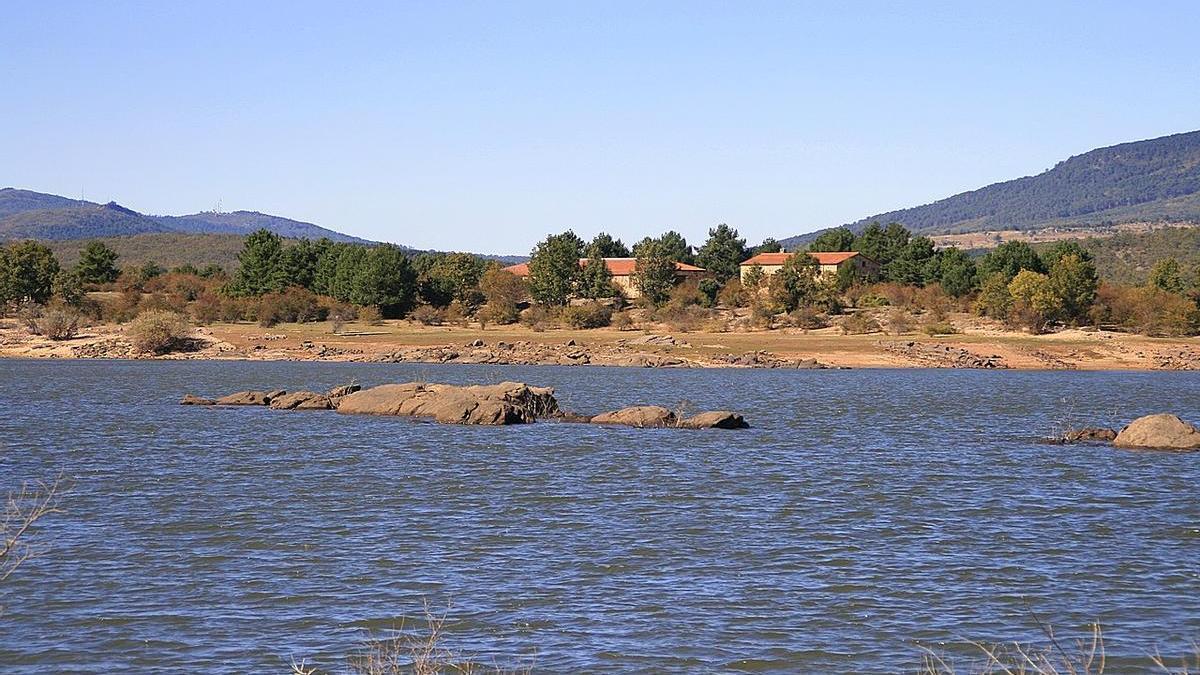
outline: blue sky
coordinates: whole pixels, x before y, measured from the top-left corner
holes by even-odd
[[[123,204],[150,214],[248,208],[306,220],[356,235],[421,247],[524,254],[546,233],[571,228],[586,238],[603,229],[629,241],[675,228],[697,244],[714,224],[727,221],[753,242],[810,231],[1041,170],[1090,148],[1200,128],[1200,54],[1194,49],[1200,2],[859,2],[562,2],[461,3],[25,2],[5,6],[0,38],[0,184]]]

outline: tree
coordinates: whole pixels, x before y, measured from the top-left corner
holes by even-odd
[[[984,256],[979,264],[980,273],[987,276],[997,273],[1003,273],[1010,282],[1020,271],[1025,270],[1044,274],[1045,270],[1042,260],[1028,243],[1016,240],[1003,243]]]
[[[775,253],[783,251],[782,246],[775,238],[768,237],[760,244],[751,250],[751,255],[756,255],[760,253]]]
[[[981,285],[980,292],[976,300],[975,307],[978,314],[1000,320],[1007,319],[1013,303],[1013,298],[1008,286],[1008,281],[1002,272],[997,272],[985,278]]]
[[[518,305],[527,295],[526,284],[518,277],[493,263],[486,270],[479,281],[479,287],[485,298],[484,316],[490,321],[501,324],[507,324],[515,322],[518,316]]]
[[[283,248],[273,273],[272,288],[279,290],[294,286],[312,290],[316,273],[316,269],[324,249],[333,243],[326,238],[316,242],[305,239],[301,239],[293,244]]]
[[[820,266],[816,259],[804,252],[797,252],[788,258],[779,270],[770,277],[770,292],[773,299],[788,312],[801,307],[810,306],[816,302],[821,291],[818,281]]]
[[[1054,320],[1062,312],[1062,301],[1055,292],[1047,275],[1027,269],[1021,269],[1007,286],[1014,302],[1009,317],[1014,317],[1035,332],[1042,332],[1050,321]]]
[[[706,269],[721,284],[739,275],[741,262],[748,257],[745,239],[738,237],[738,231],[725,224],[721,224],[709,230],[709,238],[698,252],[696,258],[698,264]]]
[[[676,260],[674,255],[679,251],[661,240],[651,240],[638,245],[634,276],[636,285],[645,300],[655,305],[660,304],[666,300],[674,286],[676,271]]]
[[[44,304],[52,297],[54,281],[60,270],[59,264],[49,248],[34,241],[25,241],[9,247],[7,257],[7,282],[4,284],[8,300],[19,302],[32,302]]]
[[[484,300],[478,289],[479,282],[487,266],[485,261],[474,255],[467,253],[449,253],[418,256],[414,266],[418,273],[418,287],[421,298],[431,305],[443,307],[457,300],[467,311],[472,311]]]
[[[81,306],[85,296],[83,284],[76,269],[70,270],[61,270],[55,277],[52,291],[53,295],[66,305],[77,308]]]
[[[542,304],[564,306],[577,288],[581,274],[580,259],[583,253],[583,242],[570,230],[561,234],[549,236],[537,245],[532,253],[529,265],[529,288],[533,299]]]
[[[962,297],[970,293],[975,287],[977,279],[977,269],[974,260],[965,253],[954,247],[939,250],[937,254],[927,265],[925,275],[926,283],[938,282],[946,293],[954,297]]]
[[[369,251],[366,247],[352,244],[344,244],[336,257],[335,265],[330,283],[330,295],[336,299],[345,302],[357,302],[359,272],[366,263]]]
[[[820,252],[837,252],[854,250],[856,238],[854,234],[849,228],[844,226],[827,230],[819,235],[809,246],[809,251]]]
[[[581,272],[579,292],[582,297],[596,299],[610,298],[617,296],[617,291],[612,282],[612,275],[602,255],[599,247],[589,246],[590,255]]]
[[[101,284],[114,282],[118,278],[120,271],[115,263],[119,255],[100,241],[93,241],[88,243],[82,251],[80,259],[75,268],[77,277],[82,284]]]
[[[1147,284],[1172,293],[1182,293],[1185,289],[1180,263],[1174,257],[1168,257],[1157,261],[1151,269],[1147,279]]]
[[[1099,281],[1095,266],[1089,261],[1074,253],[1068,253],[1056,259],[1050,269],[1049,282],[1051,292],[1058,298],[1063,319],[1077,323],[1086,318],[1096,298]]]
[[[1040,256],[1045,269],[1049,270],[1062,258],[1068,255],[1075,255],[1082,261],[1088,263],[1093,263],[1093,258],[1092,254],[1085,250],[1077,241],[1069,240],[1061,240],[1056,242],[1048,248],[1043,251]]]
[[[662,254],[674,261],[692,264],[696,261],[691,247],[679,233],[672,230],[665,233],[656,239],[646,237],[633,247],[632,255],[639,258],[639,248],[653,242],[661,244]]]
[[[749,266],[742,280],[743,287],[751,292],[756,293],[762,289],[766,281],[766,276],[763,269],[759,264]]]
[[[889,281],[913,285],[923,285],[927,281],[925,275],[926,267],[935,257],[935,250],[932,241],[926,237],[916,237],[909,240],[892,261],[887,264],[884,269],[885,276]]]
[[[283,253],[282,237],[265,229],[260,229],[247,236],[243,245],[243,249],[239,254],[240,267],[234,276],[230,289],[234,295],[255,296],[280,289],[279,269]]]
[[[370,249],[363,260],[355,279],[352,300],[355,304],[377,307],[384,318],[400,318],[412,307],[416,292],[416,275],[407,255],[397,245],[385,244]]]
[[[615,239],[610,235],[604,232],[600,232],[587,247],[585,255],[590,258],[596,255],[602,258],[626,258],[631,257],[631,251],[619,239]]]

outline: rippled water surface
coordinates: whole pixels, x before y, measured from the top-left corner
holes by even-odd
[[[532,665],[535,671],[911,671],[920,663],[920,645],[965,655],[964,642],[1037,638],[1031,611],[1069,637],[1097,620],[1105,626],[1110,668],[1142,668],[1150,651],[1179,654],[1200,636],[1200,454],[1131,453],[1103,447],[1054,447],[1034,442],[1065,419],[1114,424],[1160,409],[1200,420],[1200,378],[1194,375],[943,371],[773,371],[208,362],[0,362],[0,475],[4,489],[62,472],[75,481],[64,508],[36,533],[42,551],[0,587],[0,665],[5,672],[96,671],[281,672],[293,658],[339,669],[367,635],[421,615],[424,600],[447,615],[451,645],[489,664]],[[552,423],[503,428],[474,428],[327,413],[180,407],[181,393],[219,394],[246,388],[324,388],[353,379],[365,385],[416,379],[455,382],[518,380],[556,387],[564,407],[586,413],[642,402],[742,410],[755,428],[743,431],[631,430]]]

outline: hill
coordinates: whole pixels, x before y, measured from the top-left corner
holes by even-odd
[[[1153,139],[1121,144],[1094,150],[1065,160],[1041,174],[998,183],[921,206],[874,215],[848,225],[856,233],[872,221],[899,222],[917,234],[932,235],[999,230],[1025,230],[1070,226],[1107,225],[1138,221],[1200,221],[1200,130]],[[792,247],[809,242],[819,232],[782,239],[783,246]]]
[[[209,264],[217,264],[230,271],[239,265],[238,256],[244,245],[244,236],[239,234],[147,233],[129,236],[102,237],[86,240],[45,240],[63,267],[71,267],[78,261],[81,251],[89,241],[100,241],[120,255],[116,263],[120,267],[139,266],[147,262],[154,262],[169,269],[187,264],[202,268]]]
[[[229,213],[206,212],[177,216],[146,215],[112,202],[104,205],[21,189],[0,188],[0,241],[22,239],[59,240],[126,236],[155,233],[203,234],[247,234],[263,227],[284,237],[317,239],[325,237],[335,241],[367,244],[372,242],[302,221],[251,211],[237,211]]]

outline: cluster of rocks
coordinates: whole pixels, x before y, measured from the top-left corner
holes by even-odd
[[[932,344],[913,341],[880,341],[875,344],[885,351],[927,366],[941,368],[996,369],[1008,368],[1007,363],[998,355],[987,356],[974,353],[966,349],[940,344]]]
[[[404,348],[374,359],[381,362],[419,362],[512,365],[590,365],[644,367],[692,367],[704,365],[697,361],[674,356],[636,351],[620,345],[595,347],[582,346],[571,340],[563,344],[549,344],[526,341],[508,342],[501,341],[489,346],[479,339],[460,347],[446,345]]]
[[[766,368],[826,369],[830,367],[819,362],[815,359],[786,359],[764,350],[749,352],[742,354],[722,354],[713,358],[717,362],[737,367]]]
[[[1200,352],[1185,347],[1177,350],[1161,351],[1153,355],[1155,368],[1163,370],[1183,371],[1200,370]]]
[[[634,406],[589,417],[560,410],[552,388],[531,386],[523,383],[505,382],[499,384],[462,386],[432,383],[410,382],[401,384],[388,384],[366,389],[353,385],[338,387],[323,393],[308,391],[243,391],[212,399],[186,394],[180,402],[184,405],[229,406],[263,406],[278,410],[333,410],[341,414],[360,414],[422,417],[446,424],[491,425],[524,424],[547,418],[561,421],[650,428],[654,427],[735,429],[749,427],[742,415],[729,411],[709,411],[685,417],[660,406]]]
[[[1136,419],[1118,431],[1103,427],[1087,427],[1068,431],[1052,441],[1056,443],[1068,443],[1107,442],[1119,448],[1153,450],[1186,451],[1200,450],[1200,430],[1172,414],[1161,413],[1146,416]]]

